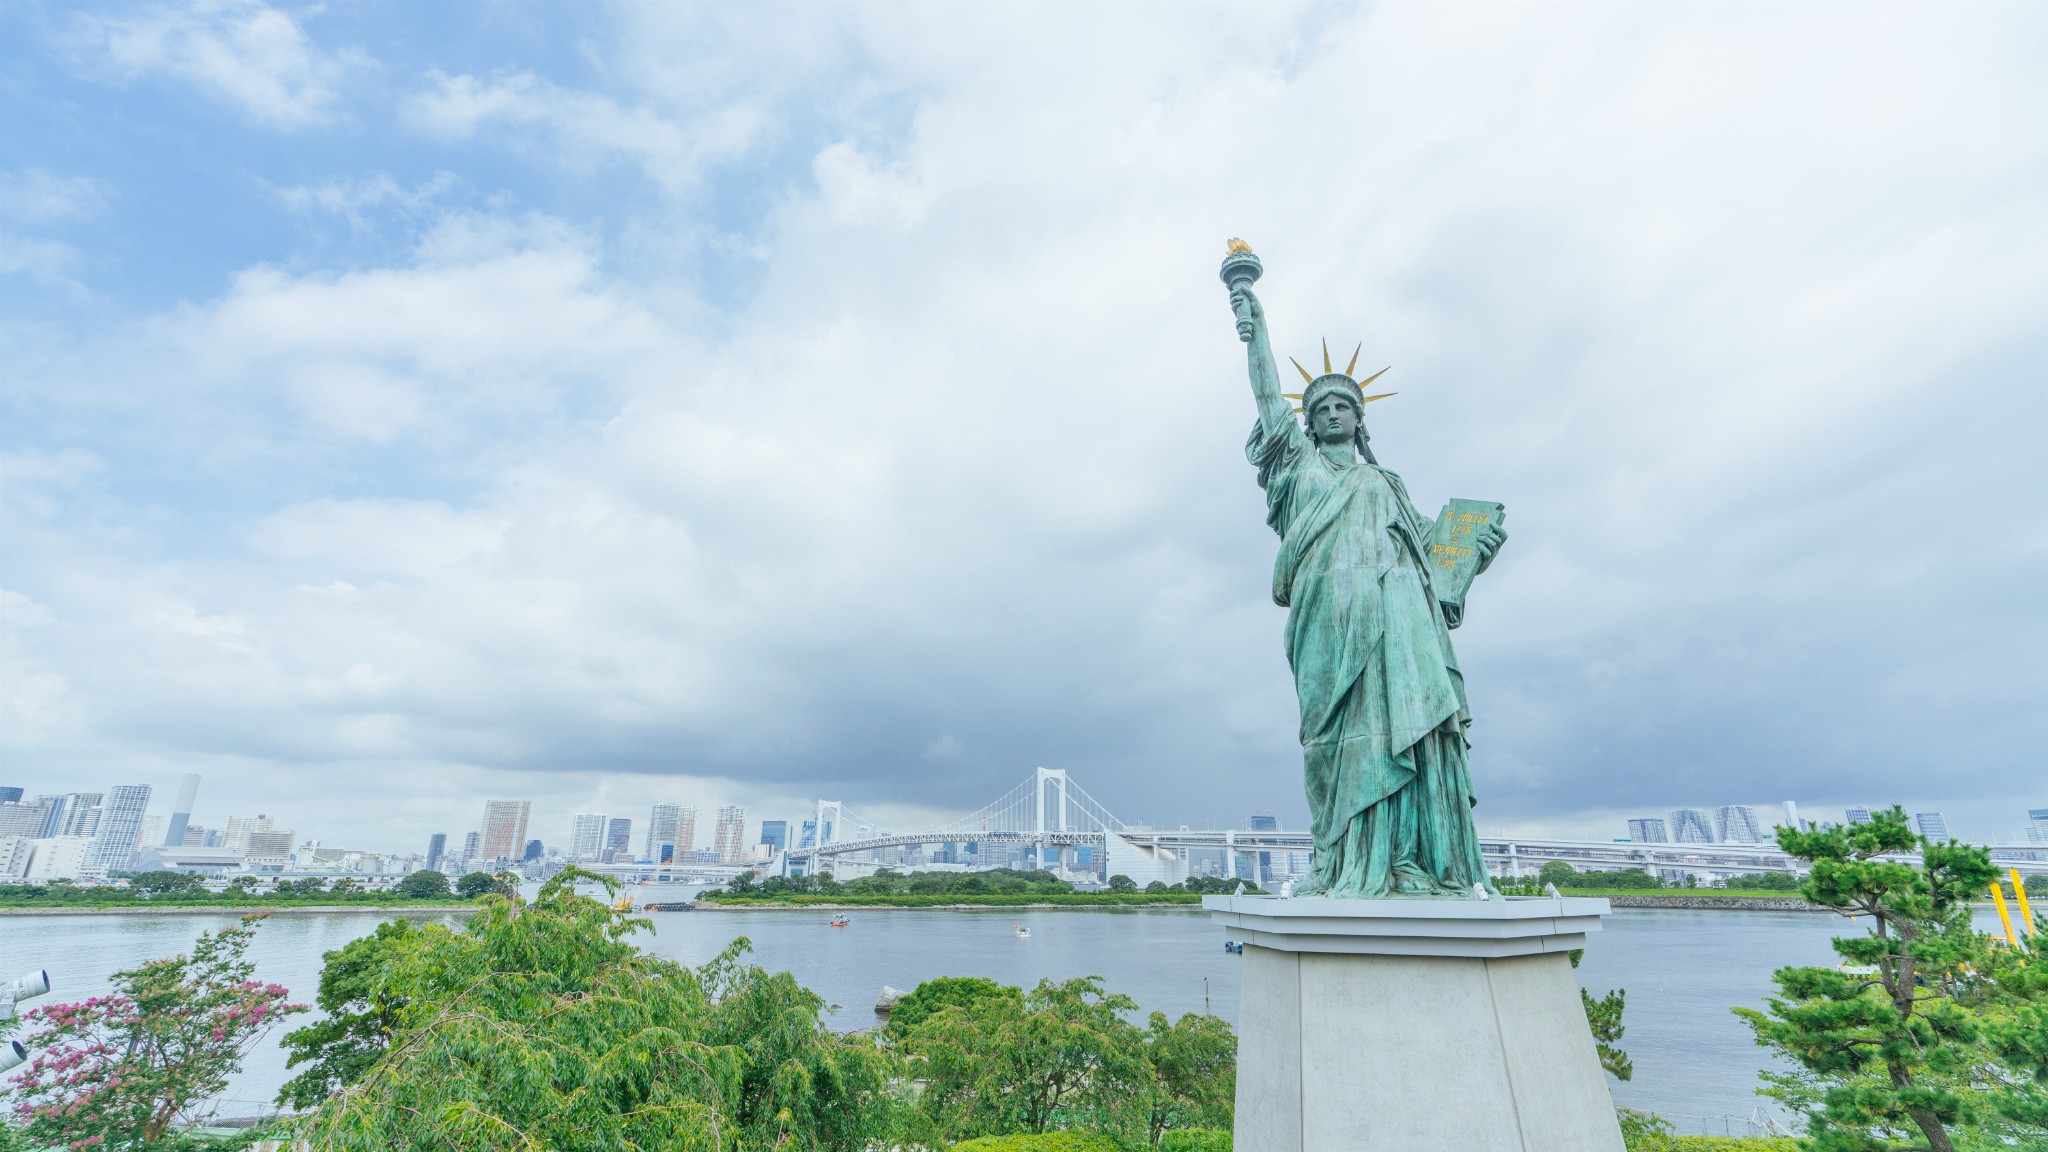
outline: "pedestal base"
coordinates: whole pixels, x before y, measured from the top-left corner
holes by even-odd
[[[1623,1152],[1612,1103],[1567,958],[1608,909],[1606,900],[1590,898],[1514,898],[1479,901],[1348,900],[1211,897],[1203,905],[1244,944],[1234,1147],[1240,1152]]]

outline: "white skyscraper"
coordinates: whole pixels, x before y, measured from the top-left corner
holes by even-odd
[[[588,813],[578,813],[573,816],[571,842],[569,856],[575,860],[596,860],[605,847],[609,818],[606,814]]]
[[[520,858],[524,850],[531,804],[529,800],[509,801],[492,800],[486,803],[479,849],[480,858],[484,860],[504,859],[515,860]]]
[[[728,864],[740,862],[744,849],[745,808],[740,806],[724,806],[718,809],[714,845],[719,861]]]
[[[104,795],[100,793],[73,793],[63,798],[63,803],[56,830],[46,834],[57,836],[95,836],[98,827]]]
[[[1669,812],[1669,832],[1673,843],[1716,843],[1716,833],[1712,816],[1707,810],[1698,808],[1686,808]]]
[[[1719,841],[1725,843],[1760,843],[1764,839],[1760,821],[1753,807],[1740,805],[1733,805],[1720,807],[1716,814],[1716,830]]]
[[[1636,843],[1669,843],[1669,837],[1665,820],[1660,818],[1634,818],[1627,821],[1630,841]]]
[[[679,828],[683,807],[675,804],[654,804],[652,808],[645,842],[644,857],[651,862],[660,863],[675,857],[679,840]]]
[[[100,806],[92,842],[85,859],[88,870],[116,870],[128,867],[136,850],[151,792],[149,786],[114,786]]]
[[[1917,834],[1930,841],[1945,842],[1952,838],[1947,828],[1943,814],[1939,812],[1920,812],[1912,815],[1912,825]]]

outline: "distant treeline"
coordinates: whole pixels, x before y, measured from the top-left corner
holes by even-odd
[[[1562,891],[1578,890],[1585,891],[1683,890],[1691,894],[1710,895],[1717,891],[1762,892],[1793,894],[1799,891],[1801,879],[1788,873],[1773,873],[1729,877],[1719,889],[1699,889],[1692,877],[1666,882],[1640,869],[1579,871],[1561,860],[1543,864],[1536,877],[1518,885],[1504,878],[1497,878],[1496,883],[1505,892],[1515,894],[1540,892],[1545,884],[1553,884]]]
[[[749,873],[737,877],[728,887],[704,892],[699,899],[717,903],[809,905],[839,903],[908,907],[972,904],[1011,906],[1034,904],[1100,905],[1195,904],[1203,895],[1235,892],[1242,885],[1248,894],[1262,890],[1241,881],[1202,876],[1174,886],[1155,881],[1142,890],[1127,876],[1112,876],[1106,890],[1084,891],[1048,872],[1008,869],[968,872],[921,871],[904,873],[884,868],[866,877],[840,882],[829,872],[801,876],[757,878]]]
[[[210,890],[201,877],[172,871],[156,871],[133,875],[126,885],[83,885],[61,880],[42,885],[0,884],[0,908],[165,906],[278,907],[326,905],[403,906],[426,904],[460,905],[488,892],[509,892],[511,879],[473,872],[452,883],[441,872],[414,872],[389,889],[370,890],[347,877],[331,882],[318,878],[277,880],[268,891],[258,891],[258,879],[240,876],[221,890]]]

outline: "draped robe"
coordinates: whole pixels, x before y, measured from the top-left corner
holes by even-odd
[[[1364,460],[1342,463],[1323,454],[1295,421],[1285,418],[1274,432],[1256,426],[1246,446],[1268,500],[1268,522],[1282,539],[1271,586],[1274,602],[1289,609],[1285,642],[1298,693],[1305,776],[1315,850],[1313,879],[1296,892],[1340,897],[1469,896],[1474,883],[1489,884],[1474,828],[1466,730],[1471,719],[1448,629],[1452,622],[1434,594],[1427,557],[1434,524],[1418,515],[1397,475]]]

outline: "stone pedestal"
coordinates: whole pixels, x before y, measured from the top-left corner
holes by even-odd
[[[1466,900],[1349,900],[1213,896],[1203,906],[1244,946],[1234,1148],[1247,1152],[1623,1152],[1614,1109],[1566,953],[1582,946],[1610,907],[1604,898],[1545,897]]]

